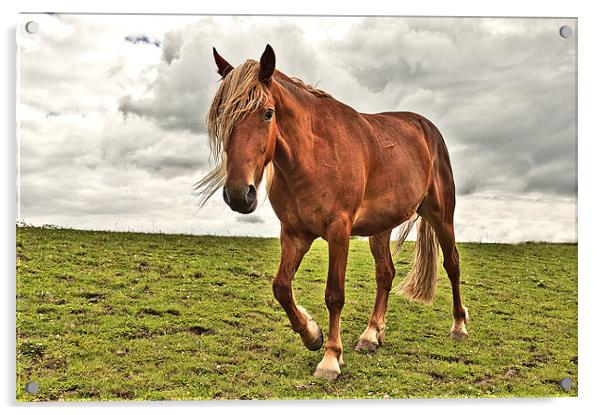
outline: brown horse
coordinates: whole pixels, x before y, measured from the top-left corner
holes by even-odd
[[[450,335],[455,339],[465,339],[468,313],[461,300],[459,258],[455,243],[453,219],[455,204],[455,187],[447,149],[441,134],[431,122],[419,115],[407,112],[368,114],[359,113],[326,93],[275,70],[275,53],[268,44],[259,62],[250,59],[235,69],[213,49],[215,62],[222,79],[207,116],[208,135],[212,152],[217,162],[216,168],[196,185],[203,203],[223,185],[223,199],[234,210],[241,213],[252,213],[257,205],[257,189],[265,173],[269,199],[281,225],[281,261],[273,283],[274,295],[286,312],[293,329],[309,350],[319,350],[324,342],[321,329],[306,310],[295,304],[290,283],[303,257],[318,236],[328,242],[329,260],[325,299],[330,316],[325,354],[313,375],[333,380],[339,376],[343,349],[340,337],[340,316],[345,300],[344,283],[350,235],[369,236],[369,245],[375,260],[377,290],[375,303],[368,325],[355,346],[356,351],[373,351],[383,343],[387,302],[395,272],[390,249],[390,236],[393,228],[403,223],[397,245],[402,243],[414,223],[418,221],[414,267],[398,289],[411,299],[430,304],[435,294],[440,243],[444,256],[443,265],[451,282],[453,297],[453,322]]]

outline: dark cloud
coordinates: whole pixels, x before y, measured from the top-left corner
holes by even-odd
[[[456,193],[457,195],[464,196],[474,194],[477,190],[479,186],[479,183],[478,178],[474,177],[470,179],[472,180],[465,180],[458,184],[457,183]]]
[[[250,215],[240,215],[236,217],[236,222],[255,224],[260,224],[265,223],[265,220],[261,217],[257,215],[253,214],[248,214]]]
[[[144,34],[140,34],[142,35],[130,35],[125,37],[124,40],[131,43],[136,44],[144,44],[153,45],[158,48],[161,47],[161,41]]]
[[[189,176],[194,173],[201,174],[200,170],[208,167],[208,153],[206,136],[191,133],[187,131],[174,131],[158,128],[145,119],[134,116],[120,124],[107,126],[103,132],[103,136],[100,142],[100,159],[106,164],[116,167],[141,169],[163,178],[171,178],[179,176]]]

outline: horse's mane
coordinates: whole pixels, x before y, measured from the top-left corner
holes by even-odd
[[[215,163],[214,169],[192,187],[200,198],[200,206],[204,205],[211,196],[226,183],[226,151],[234,125],[244,117],[247,113],[257,111],[263,107],[267,98],[268,89],[266,85],[259,80],[259,63],[254,60],[248,60],[228,73],[222,80],[214,97],[206,118],[207,129],[210,151]],[[313,86],[306,84],[300,79],[286,76],[278,71],[278,79],[287,81],[296,87],[320,98],[331,98],[331,95]],[[273,168],[272,162],[265,167],[266,187],[270,189]]]
[[[297,87],[308,92],[317,97],[322,98],[334,98],[330,94],[309,84],[304,83],[301,79],[294,77],[290,77],[283,75],[281,79],[287,80]]]

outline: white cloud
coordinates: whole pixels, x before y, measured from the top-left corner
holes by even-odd
[[[575,198],[534,193],[522,195],[508,195],[492,192],[484,192],[479,194],[473,194],[458,198],[456,213],[456,237],[460,241],[498,242],[514,243],[518,242],[538,240],[557,242],[577,242],[576,215],[577,207]]]

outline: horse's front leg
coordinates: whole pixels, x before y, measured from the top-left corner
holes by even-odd
[[[273,283],[273,292],[275,297],[287,314],[293,330],[299,334],[305,346],[311,350],[318,350],[322,347],[323,341],[323,337],[322,332],[318,325],[304,308],[298,307],[295,303],[292,291],[292,279],[300,264],[303,257],[309,249],[314,238],[304,235],[287,231],[283,225],[281,231],[281,256],[279,268],[275,276]]]
[[[340,220],[328,227],[326,238],[328,243],[329,255],[329,265],[327,283],[325,295],[325,301],[330,314],[328,338],[325,355],[318,365],[314,374],[314,376],[331,380],[335,380],[340,373],[340,367],[343,363],[342,355],[343,351],[340,336],[340,316],[344,303],[345,297],[344,290],[345,274],[349,245],[351,225],[349,221]]]

